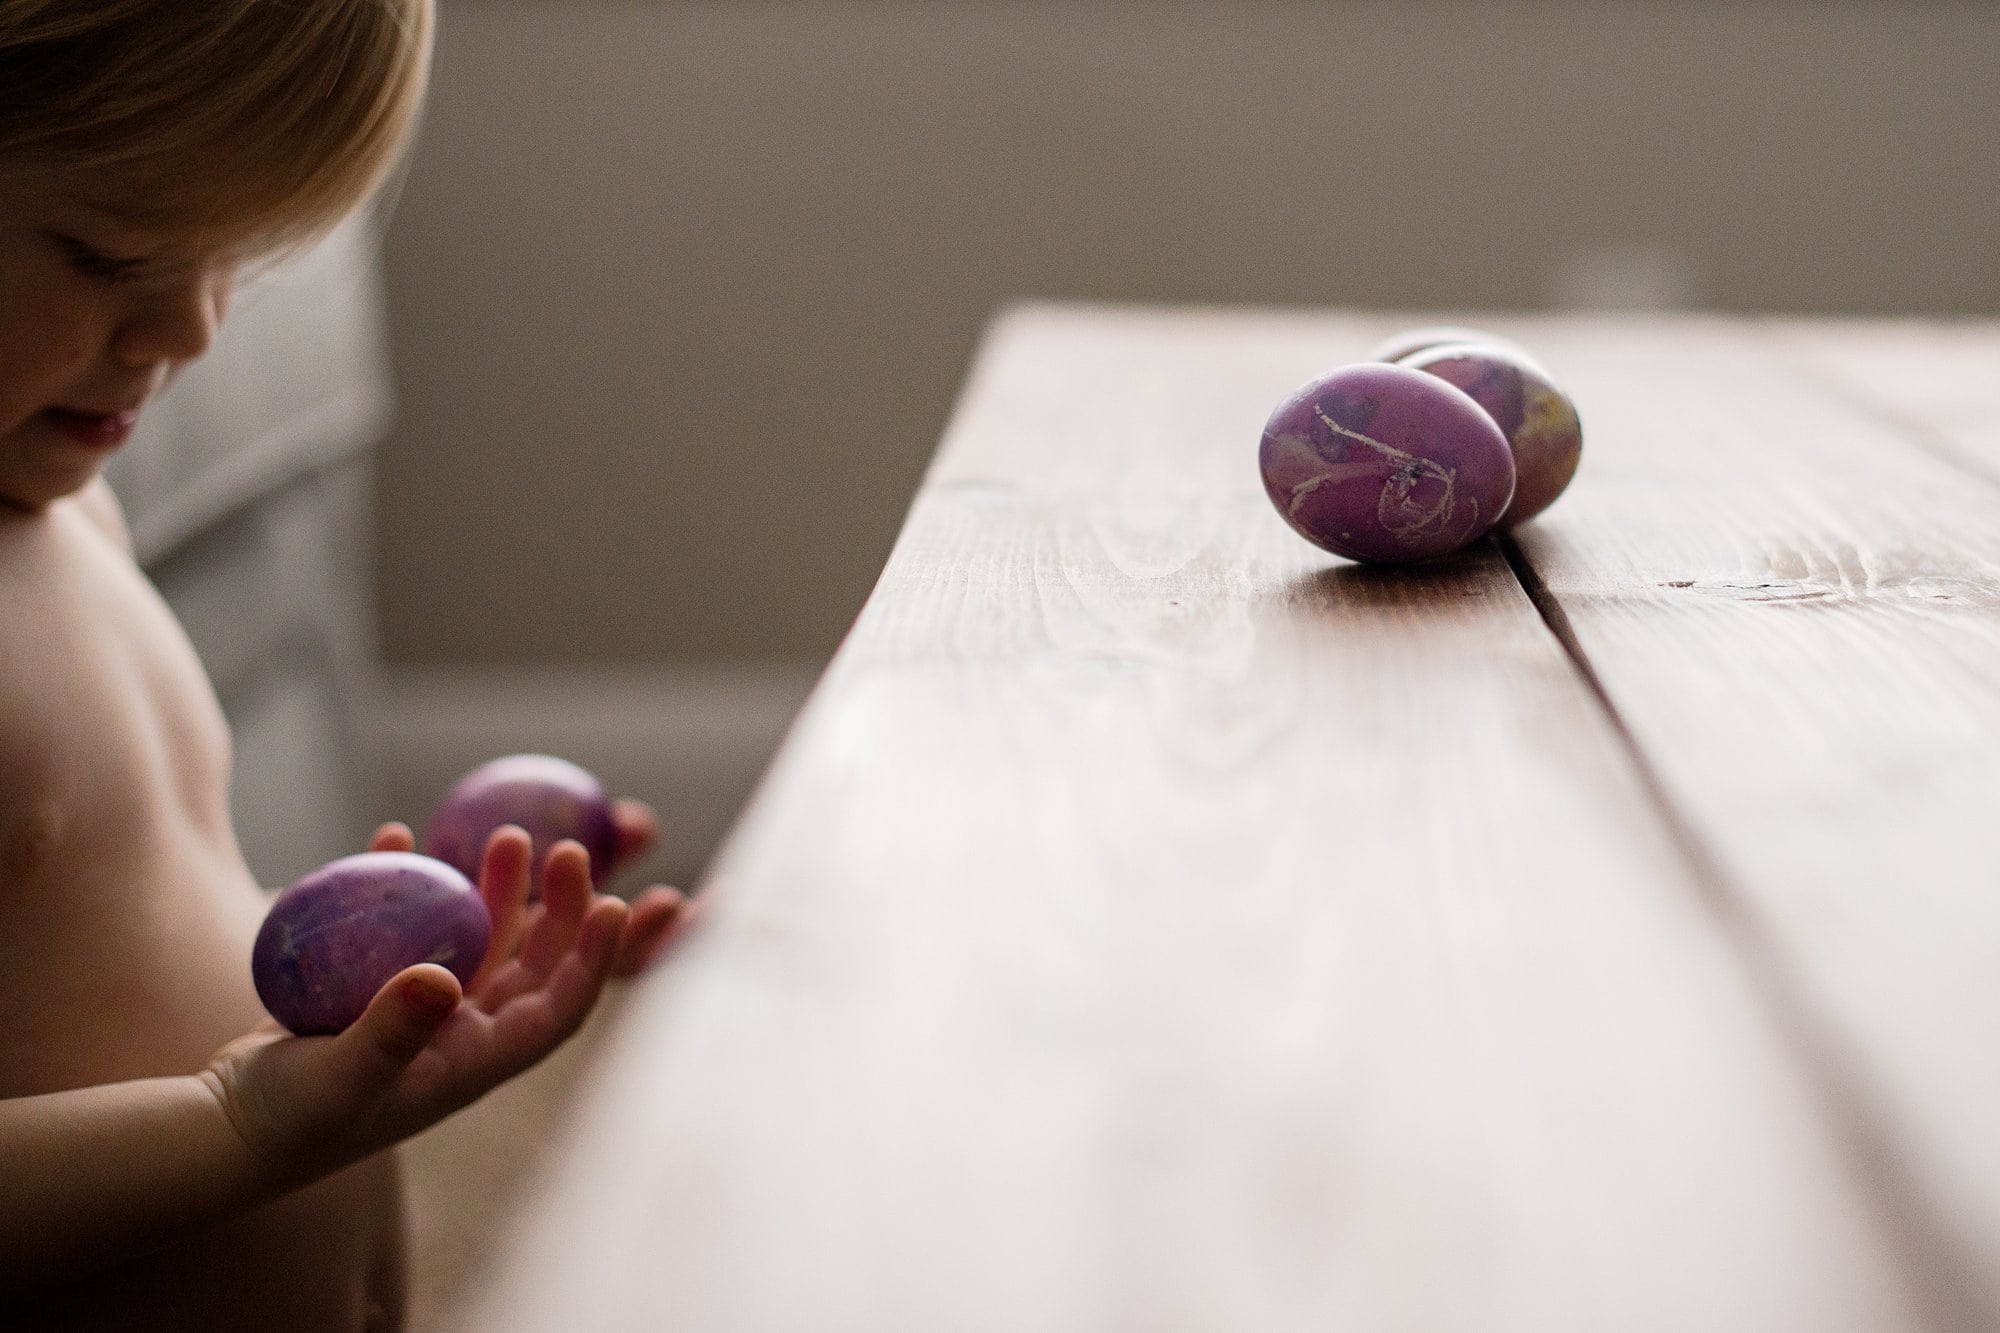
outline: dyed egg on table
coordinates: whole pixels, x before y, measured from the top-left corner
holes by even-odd
[[[1487,411],[1506,436],[1515,458],[1517,482],[1514,496],[1499,524],[1509,528],[1531,519],[1549,507],[1568,485],[1579,465],[1582,443],[1581,422],[1573,402],[1531,358],[1499,344],[1445,343],[1406,357],[1400,364],[1441,378],[1466,392]]]
[[[1498,425],[1468,394],[1438,377],[1394,363],[1368,362],[1341,367],[1302,385],[1271,413],[1262,438],[1258,462],[1267,494],[1284,519],[1306,539],[1338,555],[1366,563],[1397,564],[1436,558],[1466,546],[1492,527],[1512,499],[1516,481],[1512,450]]]
[[[1524,346],[1510,340],[1478,329],[1455,325],[1430,325],[1405,330],[1383,340],[1368,353],[1367,360],[1389,362],[1405,362],[1418,354],[1444,344],[1468,343],[1502,348],[1533,363],[1534,359]]]

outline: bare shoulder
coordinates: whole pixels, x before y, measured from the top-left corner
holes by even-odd
[[[132,540],[122,507],[106,480],[100,475],[74,496],[74,504],[127,553],[132,550]]]
[[[101,681],[111,618],[130,613],[108,591],[119,582],[138,580],[118,504],[101,482],[36,512],[0,512],[0,763],[19,774],[18,755],[6,752],[10,741],[47,732],[62,714],[52,706]]]
[[[50,609],[43,601],[55,591],[48,583],[61,578],[60,569],[88,549],[93,560],[129,564],[132,558],[131,541],[120,504],[100,477],[78,492],[35,511],[0,508],[0,615],[7,619],[6,629],[16,629],[19,618]]]

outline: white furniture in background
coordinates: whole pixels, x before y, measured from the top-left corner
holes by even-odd
[[[246,857],[261,881],[274,887],[335,856],[358,850],[374,811],[366,722],[377,673],[370,585],[370,458],[390,418],[391,389],[374,226],[364,217],[346,225],[315,250],[246,282],[215,345],[149,409],[131,443],[114,460],[107,473],[124,506],[139,560],[181,618],[216,686],[236,740],[233,810]]]

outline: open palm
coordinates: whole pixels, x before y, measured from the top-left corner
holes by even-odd
[[[593,891],[587,852],[576,842],[557,843],[544,861],[541,902],[529,905],[530,844],[526,833],[510,826],[494,832],[486,848],[478,886],[494,920],[491,943],[480,969],[462,990],[453,974],[432,963],[406,968],[383,986],[354,1025],[334,1036],[293,1037],[271,1022],[222,1048],[205,1072],[247,1145],[281,1175],[308,1179],[360,1158],[422,1130],[541,1060],[577,1030],[592,1009],[608,976],[641,968],[686,917],[686,900],[675,890],[655,886],[631,903]],[[377,831],[370,850],[407,851],[413,845],[408,828],[394,823]]]

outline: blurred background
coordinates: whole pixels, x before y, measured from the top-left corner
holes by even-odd
[[[1010,0],[445,0],[431,112],[392,208],[247,293],[222,343],[119,465],[143,551],[208,656],[240,737],[239,810],[253,864],[274,885],[351,846],[377,818],[421,819],[446,782],[477,760],[521,748],[560,751],[660,807],[664,838],[649,872],[695,879],[872,584],[990,315],[1020,297],[1390,308],[1428,314],[1566,306],[1956,316],[2000,313],[2000,4],[1771,0]]]

